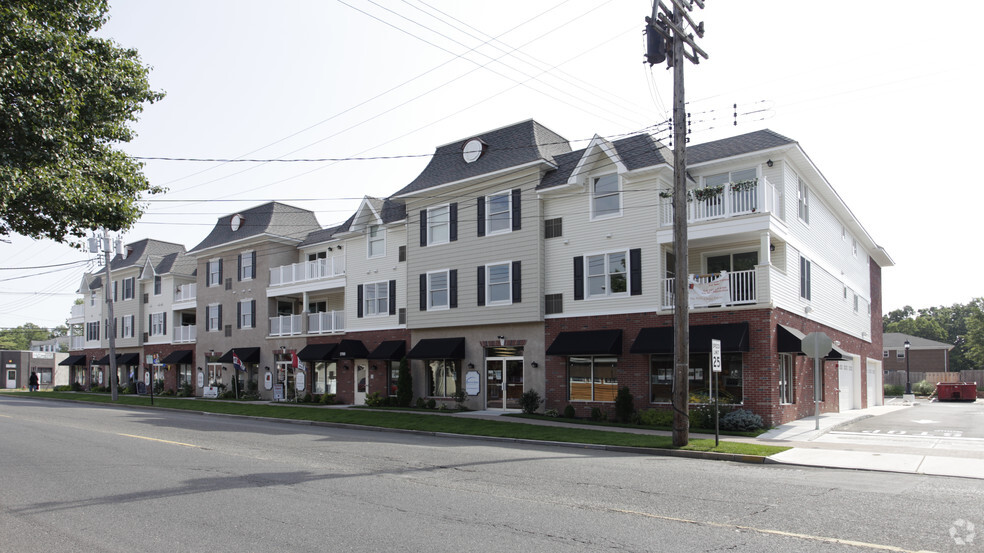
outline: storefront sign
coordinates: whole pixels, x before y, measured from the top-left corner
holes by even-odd
[[[700,307],[706,307],[714,305],[724,305],[730,303],[730,280],[727,272],[721,272],[717,277],[711,276],[690,275],[689,286],[690,291],[689,295],[689,303],[691,308]]]
[[[218,397],[218,387],[214,386],[205,386],[203,393],[203,397],[208,398],[213,398],[213,399]]]
[[[272,374],[270,371],[266,371],[264,377],[264,386],[266,390],[271,390],[273,386],[272,379]]]
[[[477,396],[480,392],[480,375],[478,371],[467,371],[465,378],[465,387],[466,393],[470,396]]]
[[[298,370],[295,375],[295,387],[297,391],[303,391],[305,388],[305,372],[302,370]]]
[[[203,371],[199,370],[197,376],[197,385],[200,389],[204,386],[204,375]]]
[[[283,401],[285,396],[284,391],[284,386],[282,383],[278,383],[278,385],[274,387],[273,392],[273,401]]]

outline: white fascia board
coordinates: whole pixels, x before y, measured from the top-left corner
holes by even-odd
[[[291,245],[298,245],[302,240],[300,239],[266,233],[255,235],[241,239],[220,244],[192,252],[188,255],[194,255],[196,259],[199,259],[213,255],[217,252],[244,247],[253,243],[273,242]]]
[[[549,169],[558,169],[557,165],[544,159],[539,159],[527,163],[502,169],[500,170],[450,182],[435,186],[430,187],[396,196],[398,198],[411,198],[419,194],[430,194],[437,190],[445,188],[467,184],[475,181],[489,179],[504,174],[542,165],[546,166]]]
[[[595,164],[595,160],[589,160],[590,156],[594,155],[595,150],[600,149],[616,167],[619,175],[627,172],[627,168],[611,142],[596,134],[591,140],[568,179],[568,185],[579,184],[583,184],[591,167]]]

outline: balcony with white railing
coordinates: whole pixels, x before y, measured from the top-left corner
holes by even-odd
[[[782,193],[767,178],[763,177],[749,183],[731,183],[724,185],[720,192],[716,194],[704,192],[700,188],[691,190],[687,205],[687,219],[689,223],[717,220],[763,212],[771,213],[781,220],[785,220]],[[660,226],[672,226],[673,220],[672,197],[661,197],[660,208]]]
[[[308,332],[312,334],[320,334],[344,332],[345,328],[344,321],[344,311],[330,311],[328,312],[312,313],[308,314]]]
[[[689,276],[690,288],[688,293],[690,308],[695,309],[755,304],[759,301],[757,290],[757,269],[750,270],[694,275]],[[663,309],[673,309],[675,305],[675,278],[665,278],[662,284],[661,304]]]
[[[173,343],[194,343],[197,339],[197,329],[196,325],[182,325],[173,327]]]
[[[345,263],[343,257],[324,258],[272,268],[270,270],[270,287],[332,279],[345,276]]]
[[[270,336],[283,336],[298,335],[303,333],[302,323],[303,319],[303,315],[282,315],[280,316],[270,317]]]
[[[197,295],[197,283],[187,283],[177,287],[174,298],[174,303],[191,302],[195,302]]]
[[[71,308],[70,316],[68,320],[69,324],[79,324],[84,322],[85,310],[85,306],[81,304],[76,305],[72,305]]]
[[[70,351],[74,351],[84,349],[85,344],[85,340],[84,336],[72,336],[70,340],[70,345],[69,347]]]

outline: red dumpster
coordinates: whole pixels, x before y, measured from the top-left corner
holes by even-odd
[[[976,382],[957,382],[953,383],[947,382],[940,382],[936,384],[937,392],[938,401],[976,401],[977,395],[977,387]]]

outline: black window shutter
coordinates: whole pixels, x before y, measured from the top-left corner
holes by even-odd
[[[221,329],[223,325],[222,324],[222,306],[221,304],[217,306],[217,324],[218,322],[216,329]]]
[[[574,268],[573,276],[574,282],[574,300],[584,300],[584,271],[583,256],[578,256],[573,258]]]
[[[427,210],[420,210],[420,247],[427,247]]]
[[[243,269],[242,254],[237,255],[237,280],[242,281],[244,276],[243,273]]]
[[[236,303],[237,307],[237,323],[236,325],[237,329],[241,329],[242,310],[241,309],[242,305],[241,301]]]
[[[388,285],[389,287],[389,315],[395,315],[397,311],[396,304],[396,280],[390,280]]]
[[[357,287],[357,318],[362,318],[364,315],[363,300],[364,302],[364,285],[360,284]]]
[[[521,261],[512,261],[512,303],[521,303],[521,291],[522,287],[521,274]]]
[[[642,295],[642,280],[641,253],[641,249],[636,248],[629,251],[630,274],[630,295]]]
[[[425,273],[420,275],[419,284],[419,311],[427,311],[427,276]]]
[[[256,328],[256,300],[251,300],[251,326],[252,328]]]
[[[458,308],[458,301],[457,270],[453,269],[449,271],[449,308]]]
[[[252,278],[256,278],[256,251],[252,251],[254,252],[251,252],[251,273],[250,277]]]
[[[149,332],[150,328],[151,330],[153,325],[152,321],[153,321],[152,315],[148,315],[148,325],[147,327]]]
[[[167,325],[166,312],[165,312],[163,313],[162,314],[162,324],[163,328],[162,330],[165,335],[167,332]]]
[[[114,302],[118,301],[118,281],[113,281],[113,300]]]
[[[223,280],[223,263],[221,257],[218,261],[218,283],[221,283]]]
[[[512,192],[512,230],[516,231],[521,229],[521,189],[514,189]]]
[[[449,229],[449,241],[457,241],[457,228],[458,222],[457,203],[455,202],[450,204],[449,209],[450,214],[449,218],[450,222]]]
[[[485,226],[485,220],[486,216],[485,211],[486,206],[485,203],[485,199],[484,195],[477,198],[477,222],[478,230],[477,235],[480,237],[485,236],[486,231]]]
[[[486,284],[485,280],[486,270],[486,266],[477,266],[477,306],[484,306],[486,303]]]

